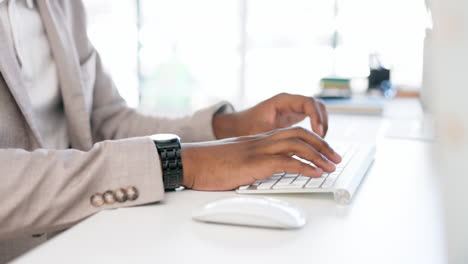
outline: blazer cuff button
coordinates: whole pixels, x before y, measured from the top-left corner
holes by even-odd
[[[106,204],[111,205],[115,203],[114,194],[112,191],[109,190],[107,191],[103,194],[104,201]]]
[[[122,203],[128,200],[128,196],[125,189],[121,188],[120,188],[114,191],[114,198],[117,202]]]
[[[128,187],[125,190],[127,194],[128,198],[129,201],[133,201],[137,199],[139,195],[138,189],[136,187],[132,186]]]
[[[90,198],[90,201],[93,206],[95,207],[99,207],[103,205],[104,204],[104,200],[102,194],[100,193],[95,193],[97,194],[93,194]]]

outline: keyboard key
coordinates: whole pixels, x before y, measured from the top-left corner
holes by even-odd
[[[337,168],[342,169],[348,164],[351,159],[352,155],[347,155],[342,161],[341,163],[337,164]]]
[[[306,182],[297,181],[294,179],[288,178],[284,178],[279,181],[273,186],[273,189],[300,189],[305,183]]]
[[[304,180],[308,181],[311,177],[310,177],[299,175],[296,179],[296,181],[300,180]]]
[[[268,180],[278,180],[282,178],[281,176],[272,176],[268,178],[266,179]]]
[[[319,177],[321,178],[311,178],[307,184],[305,186],[306,189],[312,189],[319,188],[322,183],[324,182],[325,178]]]
[[[254,184],[250,185],[247,189],[248,190],[257,190],[259,185],[260,184]]]
[[[274,191],[275,190],[284,189],[302,189],[302,186],[304,185],[299,185],[290,184],[286,185],[277,185],[273,186]]]
[[[281,177],[287,173],[285,172],[280,172],[282,173],[277,173],[272,175],[272,177]]]
[[[249,189],[247,188],[251,185],[249,184],[250,185],[241,186],[240,185],[239,190],[244,190]]]
[[[345,169],[342,167],[337,167],[335,171],[333,172],[339,172],[340,173]]]
[[[297,179],[293,182],[289,185],[297,186],[295,187],[299,188],[302,188],[310,179],[310,178],[308,179],[299,179],[299,180]]]
[[[298,174],[291,174],[287,173],[281,178],[285,179],[283,178],[295,178],[300,175]]]
[[[275,186],[278,185],[287,185],[291,184],[294,179],[295,178],[283,178],[279,180],[275,185]]]
[[[258,187],[261,183],[262,185],[262,180],[255,182],[249,185],[248,186],[245,190],[257,190]]]
[[[326,179],[321,188],[331,188],[339,176],[341,174],[332,174],[334,173],[330,174],[330,176]]]
[[[328,177],[329,175],[330,174],[326,172],[322,174],[321,177],[318,178],[324,178],[324,179]]]
[[[271,189],[271,187],[278,181],[275,179],[273,180],[267,180],[262,183],[262,184],[257,187],[257,189],[261,190],[270,189]]]

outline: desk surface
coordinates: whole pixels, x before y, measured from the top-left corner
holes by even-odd
[[[211,200],[238,195],[233,192],[201,192],[185,190],[180,192],[168,193],[164,201],[153,205],[105,211],[93,216],[17,260],[13,263],[61,263],[65,260],[69,263],[184,263],[192,262],[221,263],[389,263],[444,263],[442,223],[437,184],[430,165],[430,144],[426,142],[381,138],[379,142],[375,161],[350,205],[342,206],[335,204],[332,196],[327,194],[300,194],[272,195],[298,206],[305,211],[308,222],[304,228],[297,230],[275,230],[208,224],[192,221],[191,212]]]

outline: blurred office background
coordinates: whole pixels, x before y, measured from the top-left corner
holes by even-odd
[[[424,0],[222,0],[113,0],[85,0],[88,13],[88,31],[92,41],[103,58],[106,68],[114,79],[121,94],[131,106],[150,109],[164,115],[178,115],[187,113],[220,100],[230,100],[237,108],[244,108],[280,92],[314,95],[319,92],[319,79],[333,75],[364,80],[369,74],[369,58],[371,54],[378,54],[383,64],[392,70],[392,82],[398,89],[416,91],[420,88],[422,80],[423,50],[425,31],[429,25]]]

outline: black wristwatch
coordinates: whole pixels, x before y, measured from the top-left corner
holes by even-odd
[[[162,168],[163,178],[164,187],[166,191],[174,190],[182,186],[183,178],[183,170],[181,156],[181,148],[180,139],[177,135],[169,134],[156,134],[150,137],[154,142],[160,158]]]

